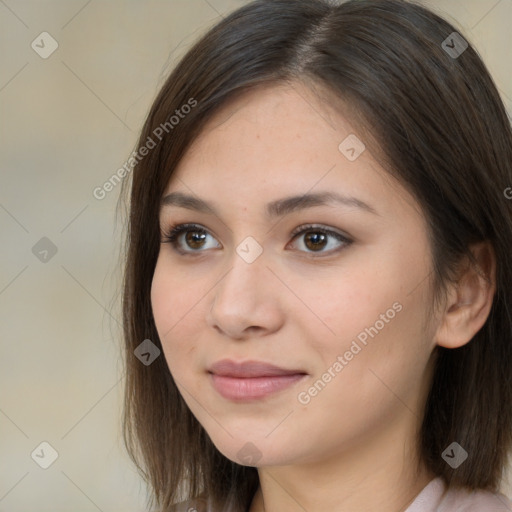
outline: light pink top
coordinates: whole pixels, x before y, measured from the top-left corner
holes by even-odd
[[[495,494],[487,491],[479,490],[471,492],[464,489],[450,489],[447,491],[446,486],[442,478],[438,477],[430,481],[415,499],[405,512],[512,512],[512,503],[507,497],[500,493]]]
[[[464,489],[447,489],[445,484],[441,477],[436,477],[428,483],[404,512],[512,512],[512,502],[504,495],[500,493],[492,493],[487,491],[479,490],[471,492]],[[171,508],[172,512],[210,512],[207,507],[203,499],[197,499],[179,503]]]

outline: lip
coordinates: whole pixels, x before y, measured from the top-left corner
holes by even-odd
[[[216,375],[230,377],[243,378],[264,377],[285,376],[301,374],[307,374],[303,369],[285,369],[272,364],[259,361],[255,361],[251,360],[242,362],[238,362],[228,359],[223,359],[211,365],[208,371]]]
[[[247,361],[239,363],[229,360],[221,360],[212,365],[208,370],[212,385],[220,395],[229,400],[238,401],[257,400],[286,389],[306,377],[307,373],[299,369],[284,369],[271,364],[257,361]]]

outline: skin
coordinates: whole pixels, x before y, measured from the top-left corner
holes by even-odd
[[[447,303],[434,315],[426,316],[432,293],[429,279],[432,263],[425,218],[412,196],[386,173],[379,163],[377,150],[366,139],[367,149],[354,161],[349,161],[337,147],[351,133],[364,138],[341,112],[332,110],[302,84],[258,88],[225,105],[210,121],[179,164],[163,195],[178,191],[213,202],[217,215],[172,205],[161,207],[162,242],[171,224],[196,223],[209,232],[204,241],[190,247],[182,234],[178,246],[187,254],[181,254],[169,243],[162,243],[152,283],[151,297],[154,317],[169,368],[186,403],[222,454],[240,464],[238,453],[244,446],[254,457],[261,482],[249,512],[304,511],[395,512],[404,511],[433,476],[418,459],[416,440],[433,367],[433,350],[437,344],[453,348],[467,342],[486,320],[493,290],[483,293],[478,280],[469,279],[467,287],[449,293]],[[239,403],[225,399],[211,386],[208,366],[224,357],[239,361],[255,359],[308,373],[300,383],[259,400]],[[377,213],[339,204],[310,207],[269,221],[264,214],[265,203],[285,197],[331,190],[358,198],[372,207]],[[348,350],[358,334],[376,323],[397,302],[403,307],[365,345],[307,404],[298,401],[298,393],[306,391]],[[313,228],[293,238],[291,232],[304,224],[315,224],[346,235],[354,242],[345,245],[330,234],[323,247],[308,243],[307,234],[319,233]],[[237,246],[249,235],[263,248],[262,254],[249,264],[236,253]]]

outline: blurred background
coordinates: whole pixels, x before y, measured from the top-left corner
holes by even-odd
[[[120,185],[100,194],[94,194],[127,160],[136,143],[137,136],[152,101],[171,68],[197,38],[223,16],[246,2],[231,0],[0,0],[0,174],[0,227],[1,231],[0,294],[0,433],[0,512],[13,512],[131,512],[144,510],[146,490],[122,447],[120,423],[123,382],[120,354],[120,276],[119,254],[124,225],[114,216]],[[441,14],[464,33],[485,61],[511,114],[512,110],[512,0],[430,0],[421,2]],[[511,496],[510,476],[501,490]]]

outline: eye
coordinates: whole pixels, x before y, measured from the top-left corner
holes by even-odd
[[[291,233],[293,237],[303,241],[301,245],[307,249],[309,249],[305,252],[316,253],[329,253],[336,252],[350,245],[353,241],[346,236],[335,231],[327,229],[321,226],[311,225],[312,224],[300,226]],[[338,247],[331,248],[328,250],[322,250],[326,247],[332,246],[329,239],[335,239],[338,243]],[[304,235],[306,235],[303,239],[299,238]]]
[[[164,239],[162,243],[170,243],[176,251],[182,254],[197,252],[202,252],[200,249],[209,248],[205,241],[210,234],[207,230],[196,224],[179,224],[170,228],[168,232],[164,235]],[[188,247],[190,250],[184,250],[181,245],[183,239]],[[220,244],[216,247],[221,247]]]
[[[323,227],[309,224],[300,226],[291,233],[293,240],[298,239],[302,235],[306,235],[301,245],[307,249],[302,252],[317,253],[329,253],[336,252],[351,244],[353,241],[346,236],[335,231],[327,229]],[[168,231],[164,236],[162,243],[170,243],[177,252],[181,254],[190,254],[203,252],[202,249],[221,248],[220,244],[208,246],[205,242],[210,237],[214,238],[206,229],[196,224],[180,224],[170,227]],[[330,240],[334,239],[338,243],[338,247],[331,248],[328,250],[323,250],[330,245]],[[183,243],[184,242],[188,248],[184,248]]]

